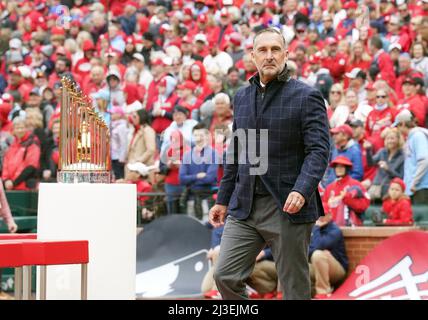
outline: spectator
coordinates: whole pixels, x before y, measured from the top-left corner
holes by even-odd
[[[404,140],[400,132],[395,128],[386,128],[381,135],[385,142],[385,147],[381,149],[374,155],[373,154],[372,144],[369,142],[365,142],[364,147],[367,151],[367,163],[371,165],[377,165],[378,167],[377,173],[371,185],[368,189],[369,194],[372,200],[382,199],[387,193],[390,182],[394,177],[402,178],[404,173],[404,160],[405,156],[402,148],[404,145]]]
[[[325,41],[325,46],[322,52],[322,66],[330,71],[330,73],[335,82],[339,82],[342,81],[343,76],[345,73],[348,58],[347,54],[338,50],[338,44],[336,38],[327,38]]]
[[[367,93],[365,88],[366,84],[366,74],[362,69],[358,68],[354,68],[349,72],[344,75],[349,79],[349,88],[353,89],[358,95],[358,101],[362,102],[367,100]]]
[[[85,94],[89,96],[94,93],[100,90],[104,87],[106,86],[106,82],[104,79],[105,75],[104,68],[100,66],[95,66],[90,70],[89,75],[85,79],[82,84],[82,89]]]
[[[197,121],[192,119],[188,119],[189,115],[188,109],[182,106],[178,105],[174,107],[173,114],[173,121],[169,127],[164,131],[163,142],[161,148],[161,155],[170,147],[170,137],[172,133],[176,130],[178,130],[182,133],[185,144],[189,146],[191,145],[192,135],[193,129],[198,123]]]
[[[403,99],[399,100],[396,108],[400,111],[402,109],[407,109],[414,114],[417,121],[418,126],[424,126],[426,117],[426,108],[424,103],[418,94],[417,89],[417,83],[413,78],[407,77],[409,78],[404,79],[402,87],[404,96]]]
[[[353,130],[353,139],[359,144],[362,156],[363,171],[364,173],[362,181],[362,184],[367,190],[376,175],[377,167],[372,165],[373,164],[368,164],[367,159],[367,150],[363,147],[366,142],[370,141],[370,138],[366,136],[364,128],[364,123],[360,120],[357,119],[350,122],[350,126]]]
[[[116,106],[111,109],[111,152],[112,168],[114,175],[115,179],[124,179],[124,168],[126,160],[127,154],[127,140],[129,131],[123,108],[119,106]]]
[[[202,220],[207,213],[208,215],[208,206],[204,211],[202,205],[202,201],[208,199],[212,194],[213,189],[217,183],[217,174],[219,159],[214,149],[210,147],[210,139],[209,131],[202,124],[194,126],[193,133],[194,145],[190,151],[184,154],[183,158],[183,162],[179,170],[180,183],[189,188],[190,193],[190,197],[194,199],[194,212],[197,219]]]
[[[329,163],[334,171],[337,178],[334,182],[327,186],[322,199],[324,210],[327,214],[332,214],[332,219],[338,226],[362,226],[362,221],[361,216],[370,204],[370,199],[365,188],[361,184],[361,183],[350,176],[350,172],[353,166],[352,162],[346,156],[339,156]]]
[[[320,34],[320,37],[323,41],[324,40],[327,38],[334,38],[335,36],[335,30],[333,24],[333,19],[330,13],[324,11],[322,19],[323,25],[323,29]]]
[[[406,195],[411,196],[413,204],[424,204],[428,203],[428,134],[426,129],[417,126],[415,116],[408,110],[402,110],[396,117],[394,124],[407,139],[404,149],[406,150],[406,154],[404,162],[404,180],[406,187]]]
[[[13,120],[13,133],[15,137],[15,141],[6,152],[3,164],[2,178],[6,190],[29,190],[37,188],[37,171],[40,166],[40,150],[39,141],[33,133],[27,129],[25,118],[21,117],[18,117]]]
[[[225,93],[227,93],[232,99],[235,95],[235,94],[240,87],[244,85],[244,83],[239,77],[239,70],[235,67],[231,67],[228,71],[226,80],[224,84]]]
[[[179,175],[179,169],[183,159],[184,153],[190,151],[184,140],[183,134],[178,130],[171,132],[170,138],[169,149],[166,150],[165,154],[161,154],[160,173],[165,175],[165,190],[167,198],[167,214],[180,213],[180,209],[179,203],[180,197],[184,190],[184,186],[180,184]]]
[[[335,159],[339,156],[346,156],[350,160],[352,164],[352,168],[350,168],[349,173],[351,178],[361,181],[364,175],[362,161],[362,155],[361,150],[359,145],[356,141],[352,139],[353,135],[353,129],[348,125],[342,125],[331,130],[331,134],[332,134],[335,145],[332,152],[331,159]],[[328,175],[327,184],[332,183],[336,178],[334,170],[330,168],[328,171]]]
[[[370,39],[370,51],[373,57],[370,67],[369,72],[370,77],[373,82],[378,79],[382,79],[386,81],[390,87],[394,87],[395,81],[394,67],[391,59],[388,53],[383,50],[383,45],[382,40],[377,36],[375,36]]]
[[[346,72],[351,72],[353,69],[358,68],[363,71],[365,72],[369,69],[371,60],[370,56],[366,51],[364,43],[360,40],[358,40],[352,45],[352,49],[346,68]],[[347,87],[348,82],[346,78],[344,80],[345,87]]]
[[[46,144],[46,154],[45,158],[41,160],[41,182],[57,182],[57,172],[59,160],[59,150],[60,120],[59,115],[56,115],[51,118],[51,122],[47,133]]]
[[[421,76],[422,78],[422,74],[411,68],[411,59],[410,55],[406,52],[401,54],[398,61],[399,69],[399,74],[396,80],[395,85],[395,90],[399,99],[402,99],[404,96],[404,92],[403,94],[402,88],[404,81],[408,78],[412,78],[417,76]]]
[[[329,107],[327,110],[331,128],[335,127],[335,124],[333,120],[332,122],[332,116],[334,112],[339,105],[344,105],[345,103],[343,86],[339,83],[336,83],[332,85],[332,86],[329,93]]]
[[[215,69],[219,69],[221,71],[222,75],[226,75],[229,68],[233,66],[233,62],[232,58],[229,54],[225,52],[220,49],[218,44],[217,44],[216,40],[212,40],[209,43],[209,55],[206,56],[203,61],[203,64],[207,70]]]
[[[428,61],[427,52],[426,48],[422,42],[415,42],[412,46],[411,51],[412,59],[411,64],[411,68],[423,74],[423,78],[424,80],[426,85],[428,85]]]
[[[153,76],[151,72],[146,68],[144,57],[141,53],[134,53],[132,57],[133,58],[130,63],[130,65],[127,70],[126,73],[131,72],[133,69],[138,75],[138,84],[142,85],[148,90],[151,82],[153,81]]]
[[[310,56],[309,60],[311,72],[307,78],[306,83],[317,88],[323,95],[324,99],[328,100],[330,89],[333,83],[333,80],[328,69],[321,67],[321,57],[318,53]]]
[[[232,114],[231,103],[230,99],[228,95],[224,93],[219,93],[213,98],[214,106],[214,111],[211,116],[207,117],[204,122],[205,126],[209,129],[211,136],[214,137],[214,128],[218,125],[223,125],[228,126],[232,124]]]
[[[398,178],[391,179],[390,185],[388,191],[387,197],[384,198],[382,206],[382,212],[386,214],[387,218],[382,219],[381,223],[385,225],[390,225],[394,226],[401,225],[413,225],[413,218],[411,202],[409,197],[404,193],[406,189],[405,183],[402,179]]]
[[[337,107],[334,112],[330,121],[335,127],[339,126],[354,120],[355,119],[361,120],[365,124],[368,115],[372,110],[373,108],[365,103],[359,103],[358,96],[357,92],[352,89],[347,89],[345,96],[345,104]]]
[[[319,218],[316,222],[312,232],[309,250],[311,281],[315,287],[315,299],[323,299],[329,297],[333,291],[335,286],[339,284],[345,279],[348,268],[348,258],[346,252],[344,239],[341,231],[332,219],[332,213],[327,213],[326,215]]]
[[[149,122],[149,116],[146,110],[139,110],[131,113],[130,119],[129,120],[134,129],[133,135],[128,148],[126,164],[133,164],[139,162],[147,166],[153,165],[155,160],[156,146],[156,135],[154,130],[150,127]],[[129,180],[129,170],[125,166],[125,180]]]
[[[376,103],[372,111],[368,115],[367,120],[365,126],[365,131],[366,137],[370,140],[373,145],[373,151],[376,152],[384,145],[382,137],[381,139],[381,134],[384,129],[391,126],[394,121],[395,112],[390,106],[389,96],[385,90],[380,89],[376,91]]]

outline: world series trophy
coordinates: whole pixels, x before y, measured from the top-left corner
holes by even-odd
[[[57,179],[62,183],[110,183],[111,160],[110,159],[110,134],[108,126],[102,118],[93,108],[91,100],[78,89],[75,83],[66,78],[61,78],[62,88],[60,123],[59,159]]]

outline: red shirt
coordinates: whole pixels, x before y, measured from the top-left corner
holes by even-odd
[[[382,207],[383,211],[387,214],[387,218],[384,224],[393,225],[413,225],[413,217],[411,203],[410,198],[404,197],[398,200],[393,200],[389,198],[384,201]]]
[[[383,110],[379,110],[373,109],[368,115],[366,120],[365,129],[365,135],[370,141],[373,145],[374,153],[384,146],[384,142],[381,137],[381,133],[385,128],[389,127],[393,124],[395,116],[394,110],[388,107]]]
[[[397,106],[398,113],[400,109],[404,108],[410,110],[415,116],[418,122],[418,126],[425,127],[426,109],[424,102],[418,95],[414,95],[414,96],[400,100],[398,105]]]

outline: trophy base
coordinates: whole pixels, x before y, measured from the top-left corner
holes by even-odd
[[[111,175],[109,171],[62,171],[57,173],[57,181],[60,183],[102,183],[107,184],[111,182]]]

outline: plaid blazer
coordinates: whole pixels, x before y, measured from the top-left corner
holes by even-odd
[[[318,185],[324,174],[328,165],[330,143],[329,138],[329,130],[326,109],[322,95],[319,91],[297,80],[289,78],[287,72],[282,72],[277,79],[269,83],[256,115],[256,90],[260,90],[260,82],[258,74],[250,80],[250,85],[239,89],[234,98],[234,113],[233,130],[240,129],[246,132],[250,129],[268,129],[267,172],[259,176],[266,187],[276,201],[281,212],[289,193],[294,190],[303,195],[306,201],[299,213],[295,214],[287,214],[292,223],[303,223],[314,222],[320,215],[324,215],[323,207],[318,189]],[[242,139],[238,139],[240,143],[230,144],[227,156],[228,161],[225,165],[224,174],[217,197],[216,203],[228,206],[228,213],[238,219],[245,219],[249,216],[252,206],[255,183],[255,175],[250,175],[250,168],[259,167],[249,162],[249,155],[255,156],[249,152],[242,152],[247,149],[242,143]],[[247,144],[253,143],[260,144],[260,133],[254,139],[248,138]],[[233,157],[234,163],[229,162]]]

